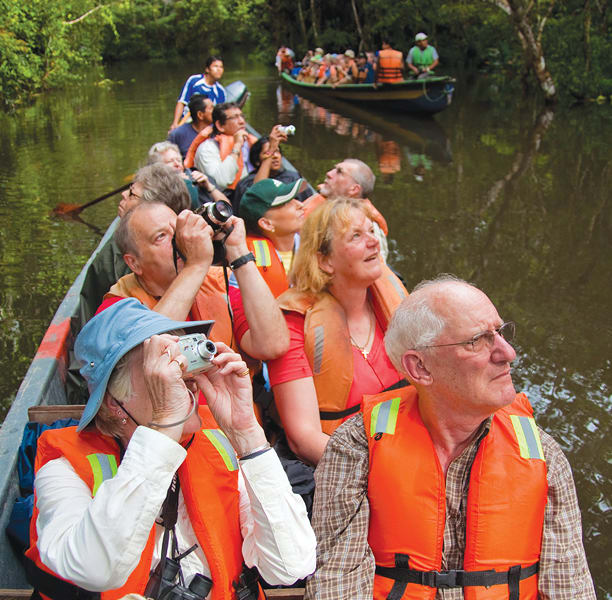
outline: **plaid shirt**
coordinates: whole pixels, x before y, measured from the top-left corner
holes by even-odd
[[[313,526],[317,539],[317,570],[306,586],[306,600],[372,600],[375,559],[368,544],[369,503],[367,498],[369,455],[363,417],[360,413],[338,428],[330,440],[315,474],[316,488],[313,516]],[[547,463],[548,497],[545,513],[539,575],[539,597],[544,600],[595,600],[595,594],[583,547],[580,514],[570,467],[558,444],[547,434],[539,429],[543,451]],[[476,437],[450,465],[446,477],[446,516],[442,570],[462,569],[465,544],[466,511],[470,469],[481,441],[489,431],[490,419],[483,423]],[[458,600],[464,597],[462,588],[437,589],[436,600]]]

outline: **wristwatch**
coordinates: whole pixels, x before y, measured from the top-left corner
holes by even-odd
[[[236,259],[230,263],[230,268],[234,271],[245,264],[252,261],[254,262],[255,258],[252,252],[250,252]]]

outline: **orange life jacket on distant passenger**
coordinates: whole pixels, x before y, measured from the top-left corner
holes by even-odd
[[[210,596],[211,600],[234,600],[236,596],[233,583],[237,581],[243,569],[242,538],[240,527],[237,458],[226,437],[222,434],[207,407],[200,407],[203,428],[195,434],[184,461],[178,469],[179,480],[192,527],[210,568],[213,584]],[[93,497],[104,480],[114,476],[120,461],[119,447],[114,439],[103,435],[90,428],[78,434],[75,427],[46,431],[39,438],[35,466],[36,472],[49,461],[62,457],[68,460],[78,475],[89,487]],[[113,600],[121,598],[130,593],[142,594],[149,578],[155,541],[155,526],[153,526],[137,566],[122,588],[101,592],[101,600]],[[38,512],[35,504],[30,530],[31,545],[26,554],[41,569],[58,577],[43,564],[38,552],[36,523]],[[264,597],[260,589],[260,600]]]
[[[232,324],[228,313],[227,298],[222,267],[210,267],[208,272],[196,296],[190,311],[191,317],[195,320],[214,320],[215,322],[211,330],[211,338],[215,341],[221,341],[230,346],[236,347],[233,337]],[[121,278],[105,295],[104,299],[111,297],[133,297],[152,310],[159,300],[144,290],[140,285],[134,274],[130,273]]]
[[[548,490],[546,465],[532,409],[525,395],[518,394],[512,404],[497,411],[493,416],[490,431],[481,442],[470,472],[463,571],[450,571],[434,574],[441,570],[446,511],[445,475],[439,463],[433,443],[420,415],[416,388],[410,386],[364,398],[364,425],[369,447],[368,497],[370,508],[368,541],[376,560],[373,600],[386,599],[393,587],[397,600],[434,600],[437,590],[436,581],[463,587],[462,582],[478,584],[464,586],[464,598],[471,600],[538,600],[537,566],[540,556],[544,516]],[[474,571],[498,570],[486,584],[486,576],[474,576]],[[514,575],[513,584],[508,586],[508,571]],[[490,580],[494,577],[501,579],[506,575],[504,584]],[[399,574],[405,578],[402,582],[392,577]]]
[[[247,236],[246,240],[249,250],[254,254],[256,264],[261,274],[275,298],[276,298],[289,288],[288,281],[284,267],[271,241],[265,237]]]
[[[402,75],[403,61],[403,57],[401,52],[390,48],[379,50],[378,57],[377,80],[381,83],[386,83],[401,82],[403,79]]]
[[[388,226],[385,219],[368,198],[359,200],[366,205],[372,220],[378,224],[386,237],[388,234]],[[302,203],[305,217],[306,217],[318,207],[325,203],[327,199],[319,193],[309,197]]]
[[[210,137],[213,129],[212,125],[208,125],[196,135],[189,148],[183,162],[185,168],[193,168],[195,159],[195,155],[200,144]]]
[[[338,301],[328,292],[315,293],[301,292],[291,288],[277,299],[282,310],[297,312],[305,316],[304,326],[305,352],[312,370],[321,419],[322,431],[331,435],[347,415],[358,412],[359,404],[346,415],[347,402],[353,381],[353,358],[352,347],[344,310]],[[384,263],[381,276],[369,287],[368,291],[376,317],[384,331],[387,327],[390,319],[395,309],[408,294],[399,279]]]

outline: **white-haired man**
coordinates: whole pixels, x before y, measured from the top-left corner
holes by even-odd
[[[509,368],[516,355],[511,343],[515,324],[503,321],[489,298],[479,289],[450,275],[420,283],[395,312],[384,339],[388,356],[411,385],[364,399],[363,412],[339,427],[331,438],[315,474],[316,486],[313,522],[318,541],[317,571],[308,584],[307,598],[328,599],[499,599],[594,600],[595,595],[582,544],[580,514],[570,467],[558,444],[535,424],[531,406],[524,394],[516,394]]]

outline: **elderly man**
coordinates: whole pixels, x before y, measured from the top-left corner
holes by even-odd
[[[209,128],[208,135],[212,129],[212,115],[214,104],[210,98],[201,94],[195,94],[189,102],[189,112],[191,116],[191,122],[185,123],[170,131],[168,135],[168,140],[178,146],[184,160],[190,147],[196,136],[204,130]]]
[[[31,546],[27,552],[29,581],[47,598],[120,598],[131,592],[149,597],[195,597],[232,600],[264,598],[257,581],[256,567],[268,583],[287,585],[314,570],[315,541],[302,500],[293,494],[275,452],[271,449],[253,414],[250,381],[245,363],[226,346],[220,343],[205,372],[189,371],[185,347],[170,331],[187,330],[189,336],[208,331],[211,322],[176,322],[146,308],[133,299],[121,301],[88,322],[76,339],[75,354],[91,393],[78,427],[47,431],[39,440],[36,461],[35,506],[31,526]],[[197,407],[193,392],[199,389],[207,395],[208,407]],[[192,594],[175,596],[188,587]],[[162,572],[166,581],[159,585]]]
[[[307,598],[328,599],[460,599],[595,599],[594,591],[582,544],[580,515],[570,467],[556,441],[536,426],[528,398],[515,392],[510,373],[516,354],[511,344],[515,324],[503,322],[493,304],[482,291],[450,275],[420,283],[395,312],[385,337],[386,350],[394,365],[412,385],[364,399],[363,412],[339,428],[331,438],[316,474],[316,492],[313,522],[318,541],[318,570],[308,585]]]
[[[408,67],[414,76],[418,76],[422,74],[428,74],[434,70],[439,64],[439,57],[435,48],[429,45],[427,35],[421,32],[416,34],[415,39],[415,45],[409,51],[406,61]]]
[[[224,66],[222,58],[218,56],[210,56],[205,63],[205,69],[203,74],[196,74],[189,77],[185,83],[175,107],[174,118],[169,130],[171,131],[179,126],[180,121],[184,114],[186,105],[190,102],[192,96],[196,94],[200,94],[211,99],[214,104],[220,104],[226,102],[226,93],[225,89],[219,82],[223,75],[224,71]]]
[[[196,319],[214,319],[213,339],[231,345],[234,338],[231,320],[228,311],[225,285],[221,267],[211,267],[213,256],[213,230],[201,216],[186,210],[177,215],[164,204],[151,202],[137,204],[122,220],[115,235],[117,244],[132,272],[118,280],[109,290],[100,309],[105,309],[122,298],[134,297],[153,310],[175,320]],[[243,220],[231,216],[225,224],[234,228],[225,242],[227,260],[241,289],[249,331],[241,339],[241,348],[252,358],[264,360],[282,355],[287,350],[289,341],[285,321],[247,246]],[[175,267],[172,238],[186,259],[178,258]]]
[[[355,198],[360,199],[367,204],[374,222],[377,237],[381,245],[381,254],[386,262],[388,251],[387,241],[388,229],[386,221],[382,215],[374,206],[368,198],[374,189],[376,178],[369,166],[359,159],[351,158],[346,158],[327,172],[324,182],[317,186],[319,193],[312,196],[304,201],[304,210],[306,216],[327,200],[332,200],[343,197]]]

